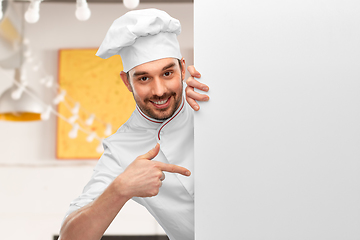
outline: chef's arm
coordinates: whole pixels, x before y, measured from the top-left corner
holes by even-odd
[[[129,199],[128,197],[122,195],[117,193],[119,188],[117,185],[119,181],[113,181],[99,197],[91,203],[71,213],[65,220],[60,231],[60,236],[59,240],[78,240],[82,239],[91,240],[99,240],[102,236],[107,228],[124,205]]]
[[[205,84],[198,81],[197,79],[201,77],[201,74],[196,70],[194,66],[190,66],[189,65],[188,70],[191,76],[186,80],[187,87],[185,88],[186,99],[190,106],[197,112],[200,108],[199,104],[196,102],[201,101],[207,101],[209,100],[209,96],[205,94],[201,94],[201,93],[195,91],[195,89],[201,90],[202,91],[207,92],[209,91],[209,87]]]
[[[159,153],[160,147],[158,143],[155,147],[145,154],[138,157],[111,183],[99,197],[89,204],[72,213],[66,218],[60,231],[60,240],[99,240],[115,217],[127,201],[133,197],[151,197],[157,195],[165,177],[162,171],[181,174],[185,176],[190,176],[191,172],[187,169],[176,165],[159,162],[154,160],[150,161]]]

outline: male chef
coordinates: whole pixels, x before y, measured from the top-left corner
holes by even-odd
[[[183,91],[183,82],[185,74],[185,62],[181,55],[177,36],[181,30],[180,22],[164,12],[156,9],[130,11],[114,21],[96,55],[107,58],[117,54],[121,55],[124,69],[120,74],[124,83],[133,96],[136,102],[136,108],[127,122],[119,128],[117,132],[104,141],[104,152],[94,170],[93,176],[80,196],[72,202],[60,232],[60,239],[65,240],[78,239],[99,240],[109,225],[127,201],[131,199],[146,207],[163,228],[171,240],[194,240],[194,186],[192,173],[194,166],[193,153],[194,149],[193,134],[193,109],[198,110],[199,106],[196,101],[208,101],[208,96],[194,91],[195,88],[207,91],[208,87],[194,79],[201,76],[192,66],[188,68],[191,76],[187,81],[186,98],[188,103],[184,100]]]

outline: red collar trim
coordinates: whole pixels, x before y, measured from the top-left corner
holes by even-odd
[[[142,112],[138,107],[136,104],[136,107],[138,111],[141,115],[142,116],[149,121],[156,123],[160,123],[158,124],[164,123],[161,121],[157,121],[152,119],[148,117],[144,114]]]
[[[184,102],[185,102],[183,98],[182,104],[178,112],[174,115],[162,125],[158,132],[158,140],[160,140],[160,133],[163,127],[165,126],[171,121],[180,113],[184,106]]]

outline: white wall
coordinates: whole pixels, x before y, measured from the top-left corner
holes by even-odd
[[[360,13],[360,2],[356,0],[308,0],[298,1],[276,0],[232,0],[220,3],[214,0],[196,0],[194,4],[194,53],[195,65],[203,75],[202,80],[210,85],[210,102],[201,105],[202,109],[196,114],[195,125],[196,174],[195,221],[197,240],[229,239],[319,240],[360,239],[360,234],[360,146]]]
[[[60,161],[55,159],[55,116],[45,122],[0,122],[0,223],[1,239],[8,239],[51,240],[53,235],[57,234],[62,220],[70,202],[80,194],[83,187],[90,177],[96,161]],[[57,77],[58,57],[58,50],[64,48],[97,48],[102,41],[112,21],[127,11],[121,4],[89,4],[93,15],[88,22],[80,22],[74,17],[75,3],[59,4],[46,2],[41,4],[41,17],[38,23],[25,25],[25,35],[30,41],[32,50],[42,61],[47,72]],[[155,234],[164,232],[147,212],[135,203],[129,202],[108,230],[107,234]],[[192,63],[193,45],[193,4],[141,4],[140,8],[155,7],[164,10],[181,21],[183,30],[179,38],[183,54],[190,64]],[[50,101],[54,96],[41,87],[38,83],[39,78],[34,74],[28,79],[43,99]],[[8,77],[13,72],[0,69],[0,93],[10,86],[12,80]],[[21,11],[21,4],[16,2],[16,10]]]

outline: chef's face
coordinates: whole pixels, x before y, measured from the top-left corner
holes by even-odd
[[[131,91],[138,106],[146,115],[154,119],[163,120],[171,117],[181,104],[183,86],[183,82],[185,75],[185,62],[183,58],[181,61],[173,58],[165,58],[163,59],[157,60],[145,63],[135,67],[126,74],[125,72],[121,72],[121,77],[128,89]]]

